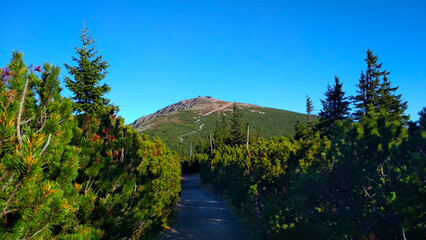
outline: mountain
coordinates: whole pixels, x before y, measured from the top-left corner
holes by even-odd
[[[172,149],[178,152],[189,152],[190,144],[194,147],[208,144],[209,140],[209,135],[213,134],[219,114],[223,113],[229,121],[232,114],[232,110],[234,102],[230,102],[212,98],[211,96],[204,97],[200,97],[185,100],[172,104],[149,115],[141,117],[131,124],[137,131],[154,137],[158,137]],[[269,138],[273,136],[294,135],[294,126],[297,122],[306,123],[306,115],[299,113],[243,103],[236,103],[243,115],[242,120],[243,124],[249,124],[251,132],[254,136],[259,135],[265,138]]]

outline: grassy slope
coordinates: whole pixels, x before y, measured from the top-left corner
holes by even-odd
[[[178,117],[181,123],[171,122],[164,122],[159,124],[153,129],[143,131],[143,133],[154,137],[158,137],[174,151],[181,152],[185,148],[184,152],[188,153],[190,144],[192,144],[194,151],[197,144],[208,145],[209,141],[209,134],[213,134],[219,116],[216,112],[204,117],[200,117],[197,113],[186,110],[173,115],[172,116],[174,118]],[[256,136],[256,128],[260,128],[261,136],[265,138],[269,138],[273,136],[294,135],[294,126],[296,122],[306,123],[306,115],[298,113],[283,110],[268,108],[260,108],[253,107],[242,109],[243,116],[242,124],[249,123],[252,134]],[[184,142],[181,142],[178,136],[188,133],[194,131],[196,132],[183,137]],[[232,111],[225,111],[228,121],[229,121],[232,115]],[[172,118],[170,116],[163,116],[158,119],[167,118]],[[250,111],[251,110],[264,112],[264,114]],[[203,131],[198,131],[203,123]],[[200,122],[196,123],[197,118],[200,118]]]

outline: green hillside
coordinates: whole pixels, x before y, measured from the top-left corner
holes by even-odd
[[[134,126],[138,132],[142,132],[154,137],[158,137],[173,150],[185,154],[189,153],[190,146],[192,145],[194,154],[196,151],[196,147],[207,147],[209,143],[209,135],[214,133],[215,127],[220,114],[216,112],[206,115],[190,109],[180,111],[172,114],[159,116],[149,122],[154,126],[149,129],[144,129],[139,125]],[[243,112],[242,123],[250,125],[251,134],[255,136],[259,133],[262,138],[269,138],[275,136],[289,135],[292,136],[295,132],[294,127],[296,122],[306,123],[306,115],[300,113],[270,108],[266,108],[253,105],[242,106],[241,112]],[[233,110],[229,108],[222,111],[229,122]]]

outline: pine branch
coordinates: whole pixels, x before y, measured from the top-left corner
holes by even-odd
[[[4,180],[3,179],[11,172],[7,170],[6,170],[4,174],[0,177],[0,182]]]
[[[36,133],[38,134],[41,133],[41,132],[44,127],[46,123],[46,121],[43,121],[43,122],[42,126],[38,129]]]
[[[51,134],[49,134],[47,141],[45,145],[40,153],[41,156],[47,148],[50,142],[51,138]]]
[[[48,228],[49,224],[49,221],[44,227],[35,233],[30,237],[27,239],[29,240],[33,238]],[[50,218],[49,219],[50,221]]]
[[[46,113],[44,111],[44,107],[45,106],[41,107],[40,114],[40,121],[42,122],[42,126],[38,129],[37,133],[40,133],[41,131],[44,127],[46,123],[47,117],[48,116],[42,116]]]
[[[16,184],[15,187],[12,192],[8,199],[7,200],[4,206],[4,207],[0,213],[0,217],[4,216],[7,208],[15,195],[22,180],[23,179],[19,180]]]
[[[23,239],[27,239],[29,240],[33,238],[48,228],[53,215],[54,215],[55,211],[51,211],[48,219],[46,222],[47,222],[45,226],[35,233],[30,237],[29,238],[25,238]]]
[[[87,195],[87,193],[90,189],[93,183],[92,181],[91,183],[91,178],[89,178],[88,183],[87,181],[84,193],[85,198]],[[89,185],[90,182],[90,187]]]
[[[8,215],[6,214],[11,213],[19,211],[25,208],[14,208],[16,209],[12,209],[4,212],[6,213],[3,214]]]
[[[34,119],[36,117],[34,116],[29,119],[23,122],[22,121],[22,125],[27,123]]]
[[[21,207],[12,209],[5,211],[5,213],[3,214],[7,215],[9,213],[20,211],[24,209],[25,209],[38,206],[42,201],[46,199],[49,195],[43,195],[41,198],[31,204]]]
[[[27,76],[26,80],[22,94],[20,103],[19,108],[18,116],[16,126],[17,136],[19,145],[22,146],[21,129],[20,131],[21,124],[22,126],[21,119],[23,109],[23,105],[25,100],[26,91],[28,86],[29,79]]]

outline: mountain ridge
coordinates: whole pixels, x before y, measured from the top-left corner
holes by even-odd
[[[153,127],[152,121],[162,116],[169,116],[185,110],[192,110],[196,112],[201,115],[206,116],[212,113],[225,111],[232,108],[234,103],[241,108],[253,107],[260,108],[266,108],[256,105],[252,104],[231,102],[213,98],[210,96],[203,97],[199,96],[200,97],[183,100],[176,103],[171,104],[151,114],[143,116],[135,120],[131,125],[133,128],[145,130],[151,129]]]
[[[250,134],[253,136],[267,138],[287,135],[292,137],[295,133],[295,126],[297,122],[306,124],[306,114],[255,105],[244,103],[230,102],[213,98],[209,96],[201,97],[183,100],[169,105],[151,114],[142,117],[134,121],[131,125],[136,131],[150,136],[159,138],[174,151],[182,155],[189,155],[193,147],[195,152],[199,149],[209,146],[210,136],[213,136],[220,114],[223,114],[230,127],[230,120],[232,116],[233,107],[234,103],[240,108],[242,115],[241,122],[243,126],[250,125]]]

